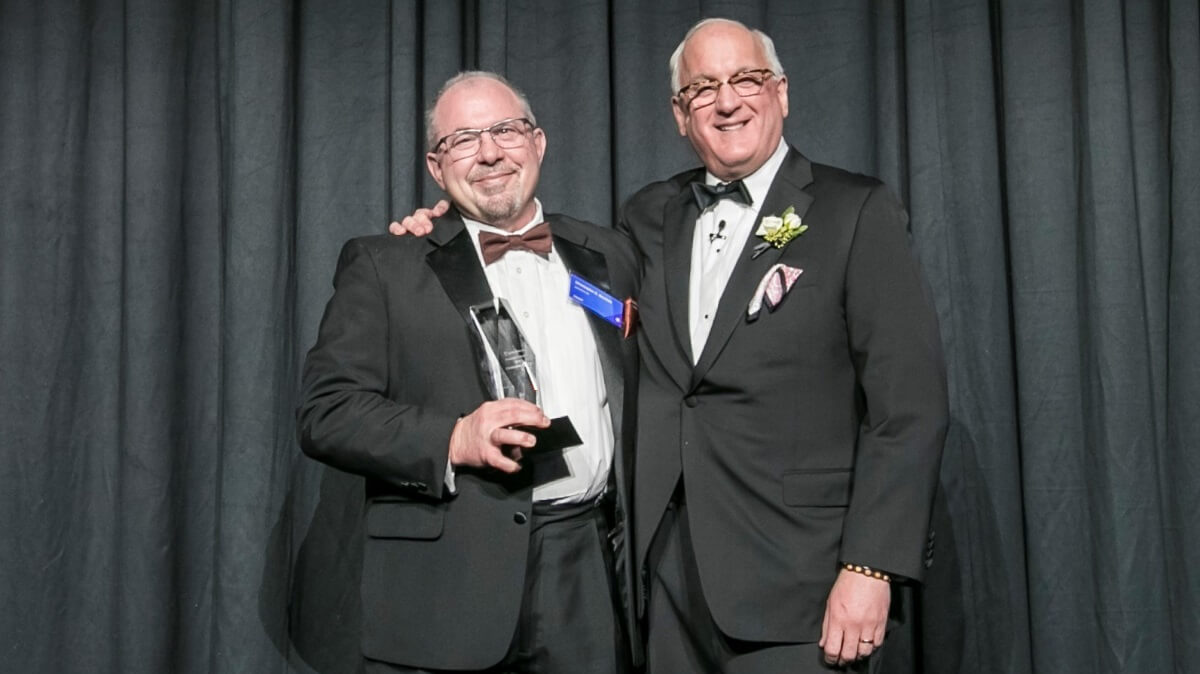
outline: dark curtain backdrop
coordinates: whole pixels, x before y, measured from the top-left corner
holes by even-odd
[[[687,27],[702,16],[725,15],[764,28],[774,37],[791,83],[787,139],[813,159],[881,176],[910,207],[913,236],[935,294],[947,356],[953,420],[943,466],[934,563],[926,589],[908,600],[915,619],[889,642],[895,672],[1200,672],[1200,31],[1195,0],[634,1],[184,0],[0,0],[0,670],[17,673],[355,672],[360,483],[302,457],[293,434],[299,363],[314,338],[340,244],[438,197],[423,168],[422,112],[441,81],[464,67],[498,70],[527,90],[550,142],[540,195],[547,208],[610,224],[616,205],[641,185],[695,164],[669,113],[666,59]]]

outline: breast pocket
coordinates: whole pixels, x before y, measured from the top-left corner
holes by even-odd
[[[814,470],[797,470],[785,472],[782,477],[782,497],[785,505],[799,507],[848,507],[851,493],[852,473],[849,469],[816,469]]]
[[[803,284],[799,282],[782,297],[779,304],[773,309],[767,306],[765,297],[757,315],[752,318],[747,314],[748,305],[741,305],[745,327],[745,338],[759,340],[787,339],[787,344],[794,344],[797,338],[811,331],[814,325],[823,323],[822,315],[827,309],[821,306],[819,287],[813,284]]]
[[[373,538],[385,538],[431,540],[439,538],[442,533],[444,521],[444,511],[441,507],[426,503],[411,501],[392,501],[375,501],[369,504],[366,517],[366,534]]]

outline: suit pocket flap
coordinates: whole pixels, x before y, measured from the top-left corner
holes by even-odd
[[[851,471],[847,469],[825,469],[821,470],[804,470],[785,472],[782,479],[783,501],[788,506],[818,507],[844,507],[848,505],[851,491]]]
[[[433,505],[410,501],[402,502],[376,502],[369,505],[366,520],[366,532],[368,536],[377,538],[436,539],[442,534],[444,514],[442,509]]]

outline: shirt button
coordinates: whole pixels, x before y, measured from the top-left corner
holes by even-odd
[[[521,274],[522,272],[522,268],[518,267],[515,270],[517,274]]]
[[[523,317],[527,318],[527,320],[530,316],[529,312],[525,311],[527,312],[523,312]]]

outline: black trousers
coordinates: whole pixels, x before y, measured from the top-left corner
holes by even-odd
[[[484,671],[490,674],[625,674],[628,670],[627,662],[628,652],[618,618],[611,553],[607,545],[608,521],[603,500],[599,503],[561,506],[534,504],[528,562],[518,627],[508,652],[500,663]],[[366,659],[365,674],[432,673],[436,671],[399,666]]]
[[[816,643],[753,642],[731,638],[723,633],[714,621],[704,598],[692,545],[685,501],[680,490],[668,509],[655,536],[647,560],[649,588],[649,601],[647,609],[647,674],[712,673],[741,674],[828,674],[833,671],[877,673],[882,651],[847,668],[836,668],[825,664],[823,652]]]

